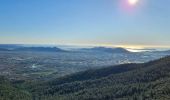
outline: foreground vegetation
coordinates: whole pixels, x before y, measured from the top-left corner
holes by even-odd
[[[21,82],[10,82],[6,79],[0,77],[0,100],[169,100],[170,98],[170,57],[166,57],[161,59],[142,64],[128,64],[108,67],[108,68],[90,70],[83,72],[81,72],[66,76],[61,78],[48,80],[49,81],[29,82],[25,81]]]

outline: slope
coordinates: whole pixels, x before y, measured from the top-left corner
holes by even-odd
[[[169,100],[170,98],[170,57],[166,57],[161,59],[143,64],[132,64],[132,66],[128,65],[121,65],[118,67],[124,66],[120,72],[121,69],[117,70],[117,66],[110,67],[105,69],[101,69],[90,71],[83,72],[68,76],[59,79],[55,79],[49,82],[42,83],[34,86],[31,90],[33,94],[35,94],[39,96],[40,100],[53,100],[57,99],[66,100],[113,100],[130,100],[164,100]],[[128,70],[124,70],[127,66]]]

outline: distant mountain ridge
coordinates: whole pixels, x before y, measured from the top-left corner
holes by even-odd
[[[81,49],[85,51],[89,51],[102,52],[115,53],[129,53],[131,52],[123,48],[117,47],[119,48],[114,48],[100,47],[95,47],[93,48],[87,48]]]
[[[22,45],[16,44],[0,44],[0,48],[3,49],[8,49],[9,50],[17,48],[22,47]]]
[[[9,49],[1,48],[0,47],[0,51],[11,51]]]
[[[0,45],[0,51],[30,51],[34,52],[32,51],[36,52],[34,51],[47,52],[63,52],[66,51],[57,47],[43,47],[39,46],[39,47],[30,46],[14,45]],[[80,49],[80,51],[95,52],[99,52],[114,53],[129,53],[131,52],[123,48],[115,48],[99,47],[95,47],[93,48],[86,48]]]
[[[83,47],[78,49],[74,49],[76,48],[68,50],[66,48],[66,50],[61,47],[61,48],[53,46],[43,45],[32,45],[16,44],[0,44],[0,51],[42,51],[49,52],[47,51],[51,52],[68,51],[74,52],[78,51],[79,53],[79,51],[88,52],[97,52],[95,53],[99,52],[112,53],[131,53],[131,51],[124,48],[118,47],[113,48],[107,47],[99,47],[87,48],[83,48]],[[170,50],[159,51],[155,49],[133,49],[136,50],[143,50],[143,52],[161,53],[170,53]]]
[[[0,51],[23,51],[38,52],[64,52],[66,51],[56,47],[38,47],[26,46],[18,45],[14,45],[10,44],[12,45],[8,44],[0,44]]]
[[[16,51],[31,51],[44,52],[63,52],[65,51],[61,49],[56,47],[20,47],[22,48],[17,48],[13,50]]]

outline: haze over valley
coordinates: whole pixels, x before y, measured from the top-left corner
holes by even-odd
[[[1,61],[0,68],[1,68],[0,75],[7,76],[11,79],[18,80],[30,79],[31,80],[39,79],[42,80],[54,78],[59,77],[73,73],[87,70],[92,69],[97,69],[110,66],[122,64],[133,63],[143,63],[170,55],[170,51],[158,51],[154,50],[141,52],[133,52],[129,51],[124,48],[114,48],[104,47],[74,48],[67,50],[63,48],[63,49],[57,47],[45,46],[46,47],[23,45],[1,45],[0,48],[0,57]]]

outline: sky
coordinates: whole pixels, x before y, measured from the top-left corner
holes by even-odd
[[[139,0],[136,4],[132,4],[128,3],[128,0],[0,0],[0,43],[3,44],[64,44],[87,45],[104,45],[113,46],[144,47],[170,47],[170,5],[170,0]]]

